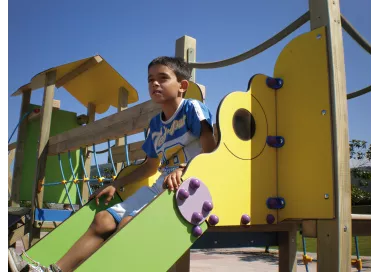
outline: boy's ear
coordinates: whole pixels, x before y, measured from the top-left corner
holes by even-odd
[[[186,92],[189,86],[189,82],[186,80],[182,80],[180,83],[180,87],[179,92],[182,93]]]

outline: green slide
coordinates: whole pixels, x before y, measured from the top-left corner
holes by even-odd
[[[177,207],[173,193],[165,191],[148,205],[120,231],[108,239],[104,245],[78,267],[76,271],[167,271],[183,254],[198,239],[192,235],[192,225],[183,219]],[[35,244],[27,253],[33,259],[43,264],[47,265],[58,260],[70,247],[87,229],[97,211],[106,208],[102,206],[97,207],[93,200],[90,203],[78,211],[52,232]],[[207,229],[207,224],[204,223],[200,225],[204,233]],[[118,199],[108,205],[112,205],[120,200]]]

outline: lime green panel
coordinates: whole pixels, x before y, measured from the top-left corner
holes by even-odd
[[[90,202],[74,214],[55,229],[39,241],[27,251],[28,256],[44,265],[48,265],[59,260],[79,238],[83,235],[90,225],[96,213],[109,207],[121,201],[119,197],[115,197],[115,199],[110,202],[109,206],[104,206],[104,202],[102,198],[98,207],[94,201]]]
[[[31,200],[32,194],[32,188],[35,174],[37,151],[37,142],[39,137],[40,123],[40,118],[38,117],[28,121],[27,134],[27,138],[25,144],[25,152],[23,165],[22,182],[20,188],[20,200]],[[76,120],[76,114],[77,113],[59,110],[53,110],[52,117],[50,136],[52,136],[74,128],[79,126]],[[44,202],[63,203],[69,203],[63,184],[54,186],[46,186],[44,194]],[[47,162],[45,183],[57,182],[62,181],[62,177],[57,156],[49,156]],[[73,179],[69,165],[68,154],[66,153],[61,155],[62,163],[66,180],[71,180]],[[75,174],[80,169],[79,150],[77,151],[71,152],[72,161]],[[72,182],[68,186],[71,199],[74,203],[78,203],[76,187]],[[30,110],[41,107],[37,105],[30,105]]]
[[[75,271],[167,271],[197,239],[191,234],[192,229],[192,225],[186,222],[179,213],[172,193],[165,191],[159,196],[138,215],[126,226],[119,232],[112,237],[95,253]],[[201,225],[203,231],[207,231],[207,223]]]

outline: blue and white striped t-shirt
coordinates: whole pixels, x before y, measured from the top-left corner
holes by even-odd
[[[148,157],[160,159],[160,164],[159,171],[163,173],[168,174],[182,163],[186,163],[197,155],[201,153],[202,149],[200,142],[201,125],[201,121],[206,120],[212,130],[212,116],[210,111],[204,104],[197,100],[183,98],[178,108],[174,114],[169,120],[165,121],[162,120],[161,113],[152,118],[149,127],[149,133],[142,147]]]

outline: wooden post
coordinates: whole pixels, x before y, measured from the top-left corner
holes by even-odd
[[[317,220],[317,233],[318,271],[351,271],[351,235],[352,231],[351,214],[351,182],[349,164],[349,156],[348,121],[346,89],[346,83],[342,29],[340,15],[340,7],[339,0],[309,0],[310,14],[310,22],[312,30],[322,26],[326,26],[330,85],[332,126],[333,135],[334,169],[335,218],[332,220]]]
[[[90,174],[91,170],[91,155],[92,154],[88,153],[88,148],[83,149],[83,153],[85,168],[87,174],[89,178],[91,178]],[[87,109],[87,113],[89,120],[88,119],[88,124],[95,121],[95,114],[96,106],[92,103],[88,103]],[[87,203],[89,196],[89,191],[88,186],[84,181],[82,184],[82,198],[83,204]]]
[[[186,35],[176,40],[175,51],[175,56],[184,58],[186,62],[195,62],[196,60],[196,39],[193,38]],[[192,72],[191,81],[195,82],[195,69],[193,69]]]
[[[293,272],[297,271],[297,257],[296,259],[297,251],[297,242],[296,244],[297,230],[296,225],[293,226],[295,227],[288,231],[286,231],[278,232],[279,252],[279,271],[282,272]]]
[[[56,70],[48,72],[45,76],[45,86],[44,90],[43,103],[41,109],[40,134],[38,144],[37,159],[37,163],[35,179],[33,184],[32,201],[32,210],[31,227],[30,235],[29,244],[32,245],[36,242],[36,239],[39,239],[40,229],[36,229],[33,227],[35,219],[34,217],[36,208],[42,208],[43,202],[43,197],[44,189],[43,185],[45,181],[45,171],[47,159],[48,149],[48,142],[50,135],[50,131],[52,112],[53,101],[56,77]]]
[[[127,91],[124,87],[120,87],[119,89],[118,102],[118,112],[120,112],[126,109],[127,109],[128,105],[128,89]],[[124,138],[119,138],[115,140],[115,147],[117,146],[121,146],[125,144]],[[115,163],[116,171],[118,174],[122,168],[122,163]]]
[[[24,146],[27,134],[27,118],[23,118],[25,119],[20,123],[18,130],[16,151],[14,167],[12,183],[11,198],[11,207],[19,207],[20,186],[22,181],[22,168],[24,157]],[[31,94],[31,88],[23,91],[22,98],[21,108],[20,113],[20,119],[27,113],[30,102]]]

